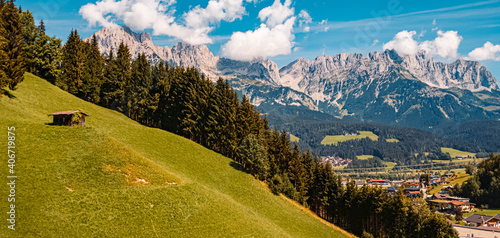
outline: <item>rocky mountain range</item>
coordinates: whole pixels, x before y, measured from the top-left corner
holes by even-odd
[[[147,32],[136,33],[126,26],[116,28],[104,28],[95,34],[97,38],[101,52],[106,54],[112,49],[115,53],[121,41],[127,44],[134,58],[140,53],[145,53],[151,62],[163,61],[173,65],[197,68],[215,82],[219,76],[229,80],[237,90],[249,96],[253,104],[265,111],[280,110],[295,113],[299,110],[309,110],[333,116],[337,118],[347,118],[423,128],[474,120],[496,120],[500,118],[500,93],[497,81],[487,69],[478,62],[460,59],[450,64],[438,62],[424,52],[409,56],[401,56],[391,50],[370,53],[365,57],[361,54],[338,54],[334,56],[321,56],[311,61],[302,57],[279,69],[275,62],[268,59],[261,59],[248,62],[238,61],[216,56],[204,45],[192,45],[182,42],[175,44],[172,48],[156,46]]]
[[[216,56],[210,51],[206,45],[193,45],[183,42],[176,43],[172,48],[154,45],[152,40],[150,34],[146,32],[138,33],[133,32],[129,27],[123,26],[117,27],[105,27],[95,33],[96,38],[99,44],[99,48],[100,52],[107,55],[112,50],[116,53],[120,44],[123,41],[129,48],[131,54],[135,59],[139,53],[145,53],[147,58],[154,64],[160,61],[167,62],[171,65],[187,67],[196,67],[215,82],[220,77],[228,79],[235,77],[243,77],[264,80],[268,82],[279,83],[274,81],[279,79],[279,70],[276,64],[272,61],[268,59],[255,60],[250,62],[237,61]]]

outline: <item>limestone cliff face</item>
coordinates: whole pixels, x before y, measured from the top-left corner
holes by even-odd
[[[433,58],[429,56],[424,52],[420,52],[416,55],[400,57],[395,51],[388,50],[381,53],[373,52],[366,57],[361,54],[352,54],[348,55],[343,53],[335,56],[321,56],[312,61],[301,58],[280,69],[280,77],[282,85],[316,96],[319,101],[323,98],[330,98],[334,95],[325,94],[326,89],[325,85],[341,81],[349,83],[346,79],[355,78],[366,75],[367,80],[378,79],[391,72],[391,68],[399,68],[412,77],[430,86],[445,89],[454,87],[471,91],[498,90],[497,80],[492,75],[485,67],[474,61],[469,61],[460,59],[450,64],[435,62]]]
[[[125,44],[129,47],[131,55],[135,58],[139,53],[145,53],[147,57],[151,62],[156,63],[162,61],[174,65],[188,67],[195,67],[214,81],[219,77],[229,78],[240,77],[247,77],[253,79],[260,80],[267,83],[275,83],[279,82],[279,69],[275,63],[267,59],[255,60],[251,62],[236,61],[215,56],[205,45],[193,45],[183,42],[176,43],[172,48],[157,46],[153,44],[150,34],[146,32],[136,33],[126,26],[120,26],[116,27],[106,27],[95,33],[99,46],[100,52],[106,54],[112,50],[116,53],[121,42]]]

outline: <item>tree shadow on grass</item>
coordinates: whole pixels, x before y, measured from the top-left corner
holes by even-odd
[[[10,98],[11,99],[13,99],[17,97],[10,92],[11,91],[3,90],[2,94]]]
[[[247,173],[249,172],[240,164],[235,162],[236,161],[232,161],[228,164],[230,164],[230,166],[239,171]]]

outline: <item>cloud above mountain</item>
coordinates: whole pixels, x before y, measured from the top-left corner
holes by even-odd
[[[106,27],[117,26],[116,21],[121,21],[126,25],[135,30],[153,29],[153,35],[167,35],[181,39],[192,44],[204,44],[213,42],[208,34],[214,29],[213,25],[218,24],[222,21],[231,22],[242,18],[246,13],[244,2],[252,2],[252,0],[210,0],[205,9],[198,5],[182,15],[182,19],[177,19],[174,15],[175,10],[174,6],[176,2],[173,0],[168,1],[156,0],[102,0],[95,3],[90,3],[81,7],[79,13],[92,26],[100,25]]]
[[[247,13],[245,5],[251,2],[257,3],[259,0],[209,0],[205,8],[199,5],[180,15],[175,13],[175,0],[166,1],[160,0],[101,0],[94,3],[90,3],[81,7],[79,13],[91,26],[97,26],[112,27],[122,23],[134,30],[141,31],[148,29],[153,29],[153,35],[164,35],[174,37],[192,44],[208,44],[213,43],[213,39],[209,34],[222,22],[231,22],[242,19]],[[237,60],[248,60],[292,53],[294,34],[294,26],[299,18],[299,26],[304,28],[304,32],[308,31],[308,24],[312,23],[312,19],[308,12],[303,9],[296,17],[295,10],[292,6],[292,0],[284,0],[283,4],[280,0],[275,0],[272,5],[264,7],[259,11],[258,19],[262,22],[258,28],[244,32],[237,31],[232,33],[228,42],[221,47],[222,55]]]
[[[222,46],[221,51],[223,56],[237,60],[247,61],[259,58],[270,57],[278,55],[289,54],[292,52],[294,35],[293,30],[297,17],[294,16],[294,9],[291,5],[291,0],[287,0],[282,4],[279,0],[275,0],[274,4],[259,11],[259,17],[262,23],[259,28],[253,31],[241,32],[234,32],[228,42]]]
[[[468,54],[468,58],[472,60],[479,60],[477,61],[485,60],[489,60],[500,61],[500,45],[494,45],[490,42],[488,41],[481,47],[475,49]]]
[[[415,39],[416,31],[405,31],[400,32],[396,34],[392,40],[383,45],[384,50],[388,49],[392,49],[402,55],[415,55],[418,51],[423,50],[429,54],[434,56],[438,55],[442,58],[447,58],[454,59],[458,57],[458,48],[463,37],[459,35],[457,31],[448,31],[444,32],[440,30],[437,32],[437,36],[434,40],[428,41],[419,42]]]

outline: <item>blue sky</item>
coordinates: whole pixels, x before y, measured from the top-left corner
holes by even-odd
[[[343,1],[287,0],[195,0],[189,1],[161,0],[104,0],[84,1],[52,0],[44,1],[18,0],[17,4],[33,12],[36,20],[44,19],[48,34],[55,35],[65,41],[71,29],[77,29],[82,37],[88,37],[105,25],[126,23],[138,32],[144,30],[153,34],[153,40],[157,45],[170,46],[181,40],[196,43],[206,44],[214,54],[242,60],[248,60],[258,57],[267,57],[276,62],[280,67],[289,63],[300,57],[311,59],[321,55],[334,55],[340,53],[366,53],[392,48],[400,53],[409,54],[417,50],[427,50],[438,61],[451,62],[459,58],[478,60],[491,71],[496,78],[500,79],[500,0],[488,1],[437,0],[429,1],[415,0],[363,1],[357,0]]]

